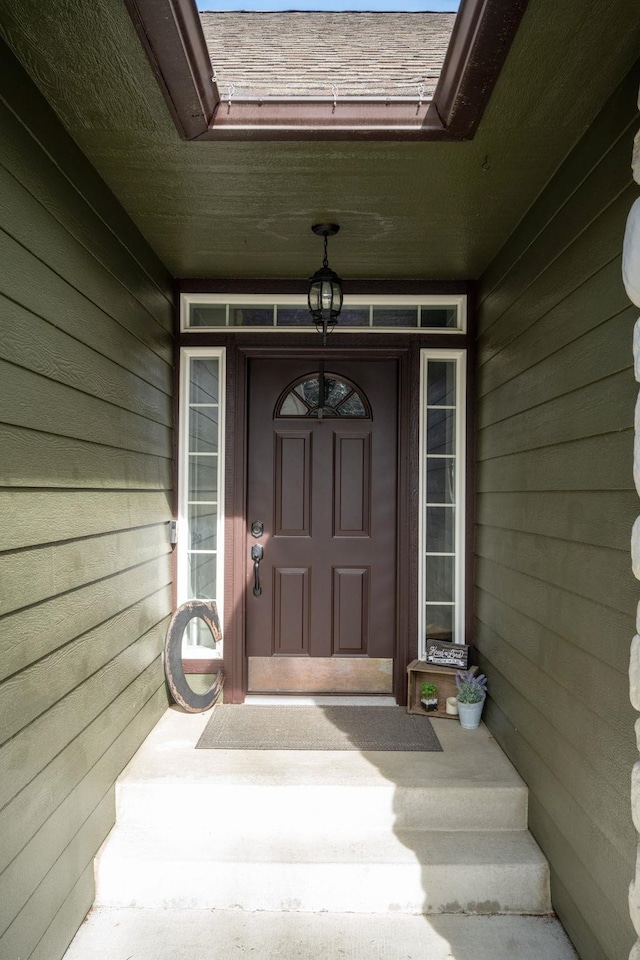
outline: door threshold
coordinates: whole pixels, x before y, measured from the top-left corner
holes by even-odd
[[[311,691],[320,696],[353,695],[390,696],[393,691],[393,659],[364,656],[334,656],[322,657],[300,656],[249,656],[248,661],[248,691],[254,694],[299,695],[308,696]]]
[[[307,696],[264,695],[246,695],[244,705],[259,705],[324,706],[397,706],[395,697],[382,695],[378,696],[369,695],[359,696],[347,695],[349,696],[333,695]]]

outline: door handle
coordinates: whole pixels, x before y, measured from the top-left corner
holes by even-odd
[[[264,547],[260,544],[253,544],[251,551],[251,559],[253,560],[254,568],[254,578],[253,595],[257,597],[261,595],[262,589],[260,584],[259,567],[260,562],[263,558],[264,554]]]

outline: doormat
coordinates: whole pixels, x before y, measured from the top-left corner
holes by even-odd
[[[214,708],[212,715],[196,747],[200,749],[251,750],[359,751],[366,752],[380,751],[441,752],[442,748],[428,718],[406,713],[405,707],[375,706],[353,706],[219,705]]]

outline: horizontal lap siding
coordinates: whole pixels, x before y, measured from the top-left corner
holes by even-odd
[[[620,279],[621,249],[626,216],[638,189],[631,181],[630,160],[637,119],[635,105],[639,78],[638,69],[624,83],[567,160],[480,281],[477,418],[476,643],[481,664],[491,681],[486,721],[530,787],[530,825],[551,863],[553,904],[584,960],[626,960],[634,938],[627,907],[627,889],[634,872],[635,836],[630,817],[630,769],[637,757],[634,733],[635,714],[629,703],[627,666],[639,589],[630,571],[629,538],[639,504],[632,477],[634,407],[637,390],[631,367],[632,330],[638,312],[630,308]]]
[[[172,603],[172,570],[166,523],[171,517],[172,401],[172,290],[169,276],[5,49],[0,54],[0,255],[3,264],[0,292],[0,689],[0,953],[9,960],[58,960],[93,900],[93,857],[114,822],[114,781],[167,705],[160,654]]]

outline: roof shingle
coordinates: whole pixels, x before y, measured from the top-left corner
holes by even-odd
[[[257,12],[202,12],[200,16],[216,79],[223,98],[231,92],[234,98],[277,96],[375,97],[398,96],[406,97],[431,96],[438,80],[455,20],[456,13],[292,12],[263,13]]]

